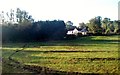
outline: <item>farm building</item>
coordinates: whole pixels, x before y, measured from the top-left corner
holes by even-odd
[[[67,33],[67,35],[76,35],[77,37],[78,34],[87,35],[87,30],[88,29],[84,28],[80,30],[76,28],[73,30],[69,30]]]
[[[83,28],[81,31],[80,29],[78,33],[81,33],[83,35],[87,35],[87,31],[88,32],[86,28]]]

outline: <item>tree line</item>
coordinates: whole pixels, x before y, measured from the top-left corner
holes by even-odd
[[[103,21],[101,16],[96,16],[98,17],[95,17],[89,20],[89,22],[87,23],[82,22],[81,24],[80,22],[78,27],[74,26],[72,22],[70,21],[67,22],[66,25],[67,30],[70,30],[75,28],[80,29],[87,28],[88,32],[88,33],[99,34],[120,34],[120,20],[117,20],[111,21],[110,18],[104,18]]]
[[[104,18],[103,21],[101,16],[99,16],[95,17],[91,19],[90,19],[88,23],[79,23],[79,26],[75,27],[71,21],[66,22],[66,23],[62,20],[58,20],[48,21],[50,20],[42,21],[34,21],[34,20],[30,14],[24,10],[17,8],[16,11],[11,9],[10,12],[6,12],[2,11],[0,14],[0,27],[2,27],[2,38],[3,42],[6,41],[22,42],[31,41],[40,41],[57,40],[64,40],[67,35],[67,31],[68,31],[75,28],[80,29],[86,28],[88,32],[88,33],[97,34],[120,34],[120,22],[119,20],[111,21],[110,18]]]

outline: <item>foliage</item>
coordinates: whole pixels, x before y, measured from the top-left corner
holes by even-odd
[[[24,10],[20,10],[22,9],[18,8],[15,10],[11,9],[9,10],[11,11],[7,12],[2,11],[0,14],[0,23],[3,25],[10,25],[15,23],[24,25],[29,24],[34,22],[34,20],[31,15],[27,14],[29,13]],[[15,13],[15,11],[16,11],[16,12]]]
[[[32,23],[34,20],[31,15],[28,15],[28,12],[25,11],[18,8],[17,9],[16,15],[17,21],[19,24],[24,23],[22,24],[26,23],[30,23],[28,22]]]
[[[94,34],[98,33],[102,33],[101,22],[101,17],[99,16],[94,18],[89,20],[88,28],[90,32],[94,33]]]
[[[15,22],[15,13],[13,9],[11,9],[9,13],[8,11],[6,14],[9,20],[8,19],[8,23],[13,24],[11,23]]]
[[[77,26],[73,26],[73,22],[69,21],[68,21],[64,24],[66,24],[66,29],[68,30],[72,30]]]
[[[55,21],[40,21],[33,23],[33,28],[32,26],[33,30],[33,35],[35,35],[35,34],[39,36],[35,38],[37,39],[41,39],[44,40],[48,39],[51,40],[49,39],[53,40],[57,39],[55,40],[59,39],[63,39],[66,34],[65,25],[64,21],[58,20],[59,21],[53,20]]]
[[[114,21],[113,23],[115,30],[114,28],[114,33],[120,33],[120,21]]]
[[[80,22],[78,28],[81,29],[85,28],[86,26],[86,25],[83,21],[81,24]]]
[[[41,21],[35,22],[31,24],[23,25],[16,24],[8,26],[4,26],[4,24],[2,27],[3,41],[20,41],[18,42],[22,41],[20,42],[31,41],[39,41],[52,40],[56,40],[63,39],[66,34],[65,25],[64,21],[59,21],[61,20],[57,21],[56,20],[52,21]]]
[[[103,33],[106,33],[107,31],[108,26],[110,19],[108,18],[104,18],[102,22]]]

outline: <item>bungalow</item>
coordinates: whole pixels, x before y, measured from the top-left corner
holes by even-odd
[[[76,37],[79,33],[83,35],[87,35],[87,30],[88,29],[84,28],[81,30],[80,30],[76,28],[73,30],[69,30],[67,33],[67,35],[76,35]]]
[[[78,33],[81,33],[83,35],[87,35],[87,31],[88,32],[86,28],[87,27],[83,28],[81,31],[80,29]]]
[[[74,30],[69,30],[67,33],[67,35],[76,35],[76,37],[79,31],[75,28]]]

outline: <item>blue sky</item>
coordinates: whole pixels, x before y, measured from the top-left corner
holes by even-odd
[[[118,4],[119,0],[2,0],[2,2],[0,2],[0,11],[9,11],[12,7],[12,9],[16,9],[17,7],[21,9],[25,10],[31,14],[36,21],[39,20],[55,20],[53,19],[59,20],[57,19],[66,21],[70,20],[75,24],[73,25],[78,25],[78,23],[83,22],[87,22],[92,18],[96,16],[102,16],[103,18],[106,17],[111,18],[111,20],[117,20],[118,18]]]

